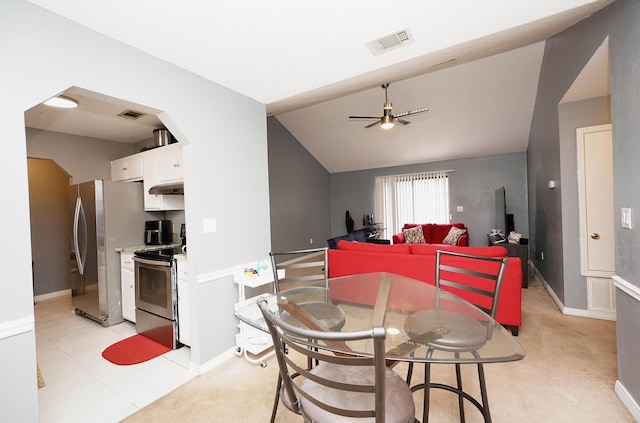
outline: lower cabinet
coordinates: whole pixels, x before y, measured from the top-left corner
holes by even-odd
[[[177,260],[177,267],[178,279],[177,283],[178,287],[178,326],[179,340],[183,345],[191,346],[192,334],[190,318],[189,280],[188,275],[188,267],[187,260],[181,258]]]
[[[135,281],[134,268],[133,253],[121,252],[121,294],[122,298],[121,302],[122,306],[122,314],[124,319],[135,323]]]

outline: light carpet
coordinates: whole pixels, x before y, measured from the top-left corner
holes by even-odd
[[[494,422],[566,423],[635,422],[615,393],[614,388],[617,375],[615,322],[562,315],[541,283],[534,279],[528,289],[523,289],[523,324],[517,338],[527,353],[527,358],[518,362],[485,365],[490,406]],[[271,357],[266,368],[250,364],[240,356],[203,375],[196,378],[124,420],[128,423],[168,421],[195,422],[269,422],[277,374],[277,362]],[[442,423],[459,422],[456,395],[438,390],[432,390],[430,421]],[[433,365],[432,382],[456,383],[452,365]],[[464,389],[478,395],[476,366],[464,366]],[[302,422],[301,418],[279,405],[276,422]],[[482,422],[481,414],[470,405],[467,409],[467,423]],[[416,366],[414,382],[423,378],[422,366]],[[418,392],[414,395],[417,410],[421,410],[422,394]],[[394,369],[402,375],[406,374],[406,367],[402,363]]]

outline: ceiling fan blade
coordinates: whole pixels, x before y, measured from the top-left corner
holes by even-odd
[[[395,121],[404,125],[410,124],[411,122],[401,119],[395,119]]]
[[[380,122],[378,118],[378,121],[377,121],[366,126],[363,128],[369,128],[379,124]]]
[[[366,116],[349,116],[349,119],[373,119],[380,120],[381,118],[382,117]]]
[[[425,112],[429,110],[428,106],[423,108],[420,108],[395,114],[392,116],[395,118],[397,118],[412,115]]]

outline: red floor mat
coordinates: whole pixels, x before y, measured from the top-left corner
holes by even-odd
[[[107,360],[118,365],[131,365],[141,363],[147,361],[163,354],[171,350],[171,349],[152,340],[142,335],[137,334],[111,345],[102,352],[102,356]]]

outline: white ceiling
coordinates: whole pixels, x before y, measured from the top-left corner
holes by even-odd
[[[182,0],[178,3],[153,0],[108,0],[88,2],[81,0],[28,0],[28,1],[266,104],[268,115],[276,116],[330,172],[342,171],[520,151],[525,151],[543,49],[543,41],[612,2],[614,0],[538,0],[534,2],[514,2],[510,0],[452,0],[445,2],[427,2],[423,0],[302,2],[290,0],[246,0],[242,2],[209,2],[202,0]],[[431,111],[406,118],[413,123],[384,131],[377,126],[364,130],[364,122],[349,122],[347,115],[381,115],[385,95],[379,84],[390,82],[389,97],[396,112],[427,106]],[[89,111],[82,119],[50,115],[39,106],[26,113],[27,125],[76,134],[78,122],[101,118],[100,110]],[[150,137],[150,130],[160,123],[152,120],[132,129],[115,123],[130,123],[111,116],[103,132],[95,124],[93,133],[82,135],[133,143]],[[415,39],[413,43],[373,56],[364,43],[407,28]],[[102,97],[95,100],[121,108],[131,106],[121,101]],[[580,93],[580,84],[574,84],[573,91]],[[81,90],[79,95],[94,96]]]

